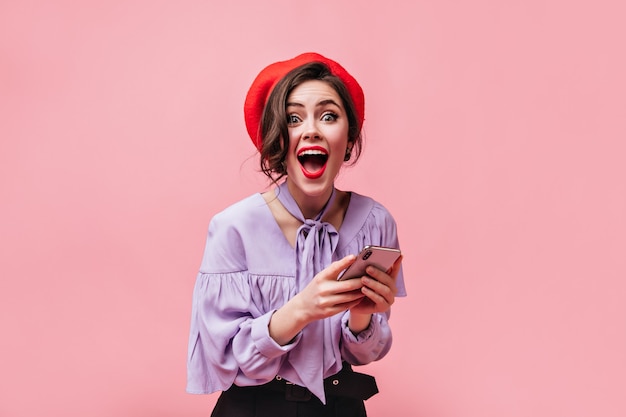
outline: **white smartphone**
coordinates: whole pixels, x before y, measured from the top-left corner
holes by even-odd
[[[383,271],[387,271],[399,257],[402,252],[398,249],[376,246],[366,246],[360,252],[355,262],[346,269],[339,275],[338,280],[342,280],[354,278],[359,278],[367,274],[365,271],[367,266],[371,265]]]

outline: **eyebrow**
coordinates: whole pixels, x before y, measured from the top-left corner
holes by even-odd
[[[316,107],[321,107],[330,104],[334,105],[340,108],[342,107],[337,103],[337,102],[332,99],[325,99],[327,100],[323,100],[316,104]],[[297,107],[304,107],[303,103],[287,102],[286,107],[294,106]]]

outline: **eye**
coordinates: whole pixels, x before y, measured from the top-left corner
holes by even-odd
[[[338,115],[334,113],[330,112],[323,114],[321,120],[325,122],[332,122],[337,120],[338,119]]]
[[[291,125],[299,123],[301,121],[299,117],[298,116],[294,114],[291,114],[287,116],[287,121],[288,125]]]

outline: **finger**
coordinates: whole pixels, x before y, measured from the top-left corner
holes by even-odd
[[[327,305],[324,309],[326,312],[325,316],[330,316],[346,310],[351,308],[360,303],[365,296],[359,289],[349,294],[344,294],[341,296],[337,296],[327,299]]]
[[[387,273],[374,267],[368,267],[367,272],[368,276],[380,282],[389,287],[395,288],[395,278],[391,276]]]
[[[387,272],[389,275],[395,279],[400,270],[403,257],[401,254],[389,270]]]
[[[367,275],[361,278],[361,283],[366,286],[379,293],[383,294],[388,292],[392,295],[396,295],[396,283],[395,279],[390,276],[386,273],[376,268],[372,267],[368,267],[367,271]]]
[[[362,280],[364,287],[369,290],[381,297],[390,305],[394,303],[396,291],[395,284],[391,280],[391,285],[387,285],[384,283],[374,279],[366,277],[365,276]],[[369,295],[369,293],[364,292],[364,294]]]
[[[363,286],[362,290],[363,294],[369,299],[376,305],[376,311],[387,311],[396,299],[393,296],[389,299],[377,292],[368,287]]]
[[[336,281],[335,291],[339,294],[348,293],[354,291],[360,293],[360,289],[363,285],[360,279],[350,279],[348,280]]]
[[[339,274],[342,271],[352,264],[356,259],[356,255],[350,254],[352,255],[348,255],[341,259],[332,263],[319,274],[328,280],[332,279],[336,280]]]
[[[338,308],[337,309],[333,315],[341,313],[351,309],[355,307],[361,303],[364,298],[366,298],[363,294],[359,299],[349,302],[341,304],[336,306]]]

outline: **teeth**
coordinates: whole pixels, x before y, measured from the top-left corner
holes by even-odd
[[[312,155],[326,155],[326,153],[319,150],[306,150],[302,152],[297,156]]]

